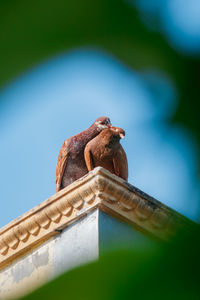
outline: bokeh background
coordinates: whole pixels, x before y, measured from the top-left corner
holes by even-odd
[[[0,184],[1,194],[0,226],[2,226],[55,193],[55,168],[60,147],[65,139],[89,127],[98,116],[105,115],[109,116],[113,124],[122,127],[126,132],[126,138],[121,142],[128,156],[129,168],[129,182],[196,222],[200,221],[200,158],[200,126],[199,117],[200,85],[200,0],[56,0],[0,0]],[[169,244],[158,244],[158,250],[153,253],[144,249],[119,249],[104,256],[98,261],[66,273],[28,296],[26,300],[35,299],[103,299],[199,299],[200,239],[200,230],[198,225],[197,228],[177,237]]]
[[[65,139],[89,127],[101,115],[108,115],[114,125],[122,127],[126,132],[126,138],[121,142],[128,156],[129,168],[129,182],[198,223],[200,214],[199,195],[200,190],[199,165],[200,126],[199,121],[200,81],[200,2],[196,0],[154,0],[150,1],[118,0],[84,1],[60,0],[56,1],[38,0],[33,1],[17,0],[8,1],[0,0],[0,7],[0,149],[0,176],[1,198],[0,226],[2,226],[55,193],[55,168],[60,147]]]

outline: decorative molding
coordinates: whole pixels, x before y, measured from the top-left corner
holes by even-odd
[[[135,228],[161,240],[169,240],[182,228],[188,227],[193,223],[186,218],[123,180],[100,167],[98,167],[82,178],[78,180],[29,211],[20,217],[11,222],[0,230],[0,269],[11,263],[15,259],[25,254],[54,235],[59,234],[61,230],[96,208],[98,208],[108,213],[133,225]]]

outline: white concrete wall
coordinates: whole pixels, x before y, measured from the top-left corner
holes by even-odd
[[[98,220],[98,209],[78,221],[62,231],[62,233],[46,242],[25,256],[19,259],[0,272],[0,299],[14,298],[23,295],[53,278],[62,272],[94,260],[98,259],[99,251]]]
[[[64,230],[57,236],[49,240],[25,256],[19,259],[0,272],[0,299],[5,299],[14,298],[23,295],[50,280],[61,273],[75,267],[98,259],[99,254],[116,249],[146,247],[149,249],[157,247],[157,244],[143,234],[135,230],[129,224],[121,222],[107,214],[97,209],[85,217],[79,220]]]

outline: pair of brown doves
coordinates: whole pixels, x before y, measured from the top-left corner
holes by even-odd
[[[83,176],[96,167],[99,166],[103,167],[112,173],[126,180],[128,179],[128,166],[126,154],[120,143],[120,139],[125,136],[124,130],[118,127],[112,126],[109,117],[100,117],[86,130],[64,141],[59,154],[56,169],[56,192],[57,192]]]

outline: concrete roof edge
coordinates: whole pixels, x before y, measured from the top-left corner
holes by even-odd
[[[57,234],[63,229],[90,212],[96,208],[106,211],[109,214],[131,224],[138,230],[162,240],[169,240],[182,228],[189,227],[193,222],[130,184],[99,166],[88,174],[54,195],[37,206],[9,223],[0,230],[0,268],[3,268],[17,258],[27,253],[40,244]]]

